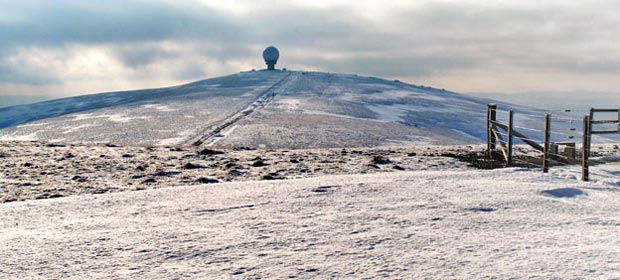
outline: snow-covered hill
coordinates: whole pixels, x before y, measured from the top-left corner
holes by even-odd
[[[0,140],[34,140],[72,142],[110,142],[124,144],[146,144],[165,145],[198,143],[206,145],[284,147],[289,148],[398,145],[403,144],[437,144],[482,143],[486,134],[486,105],[489,100],[467,96],[443,90],[369,77],[315,72],[281,71],[250,71],[169,88],[95,94],[0,109]],[[520,107],[510,106],[525,117],[517,119],[517,124],[525,125],[536,121],[530,116],[543,116],[542,112]],[[541,122],[534,125],[542,127]]]

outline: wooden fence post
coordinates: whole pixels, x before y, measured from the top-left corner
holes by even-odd
[[[507,166],[512,166],[512,161],[513,163],[512,157],[513,151],[512,153],[513,145],[513,112],[511,109],[509,112],[508,119],[507,144]]]
[[[493,128],[497,119],[496,120],[497,106],[496,104],[492,104],[491,106],[490,104],[491,110],[491,114],[490,118],[491,122],[491,130],[493,130]],[[491,135],[491,150],[495,150],[496,148],[497,140],[494,134],[492,132]]]
[[[590,107],[589,112],[587,127],[588,128],[587,133],[588,136],[587,141],[588,147],[587,148],[588,153],[588,157],[590,156],[592,131],[592,123],[594,116],[594,108]]]
[[[494,116],[496,111],[497,105],[493,104],[488,104],[487,109],[487,157],[488,159],[492,159],[492,153],[495,148],[495,140],[493,132],[492,134],[493,124],[492,120],[493,121],[495,120]]]
[[[488,104],[487,107],[487,116],[486,120],[487,130],[487,156],[490,160],[491,146],[491,125],[490,121],[491,111],[491,104]]]
[[[582,181],[589,181],[589,167],[588,163],[589,153],[589,146],[590,132],[589,121],[590,117],[588,116],[584,116],[583,121],[583,128],[582,151]]]
[[[543,157],[542,168],[544,173],[547,173],[549,169],[549,155],[550,143],[549,145],[550,139],[550,124],[551,116],[548,112],[545,116],[545,121],[544,138],[543,153]]]

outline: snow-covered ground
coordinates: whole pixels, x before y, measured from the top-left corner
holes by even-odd
[[[449,170],[330,176],[294,180],[238,182],[209,185],[186,186],[153,190],[7,203],[0,206],[0,279],[136,279],[381,279],[618,279],[620,272],[620,178],[588,183],[568,178],[571,169],[554,168],[547,176],[536,170],[512,168],[488,171],[468,170]],[[618,173],[620,163],[612,163],[593,167],[594,178]]]
[[[411,145],[484,143],[486,135],[486,104],[492,101],[433,88],[355,75],[292,71],[250,71],[169,88],[107,93],[74,97],[0,109],[0,140],[37,140],[57,142],[136,144],[162,145],[189,144],[198,141],[207,144],[280,148],[318,148]],[[516,125],[541,130],[545,112],[512,105],[500,105],[500,109],[515,109]],[[577,124],[558,123],[554,128],[568,131]],[[536,139],[543,139],[542,131],[521,131]],[[506,119],[507,113],[498,111],[498,119]]]

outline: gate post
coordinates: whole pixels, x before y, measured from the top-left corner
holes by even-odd
[[[594,116],[594,108],[590,107],[589,112],[588,120],[587,125],[587,135],[588,135],[587,140],[587,144],[588,144],[587,148],[588,154],[588,158],[590,155],[591,142],[592,132],[592,123]]]
[[[542,168],[544,173],[547,173],[549,169],[549,152],[550,146],[549,141],[550,143],[550,122],[551,116],[548,112],[545,116],[545,123],[544,136],[543,157]]]
[[[588,116],[584,116],[583,121],[583,128],[582,151],[582,181],[589,181],[589,168],[588,161],[589,153],[590,127],[589,121],[590,117]]]
[[[488,104],[487,111],[487,155],[488,159],[492,159],[493,150],[495,150],[496,140],[494,134],[492,133],[493,127],[493,123],[496,119],[496,113],[497,105],[495,104]]]
[[[513,145],[513,112],[511,109],[509,112],[508,118],[507,145],[507,166],[512,166],[512,162],[513,162],[512,158],[513,152],[512,153]]]

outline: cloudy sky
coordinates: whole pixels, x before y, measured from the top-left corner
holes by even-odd
[[[620,1],[559,0],[555,1],[473,1],[384,1],[358,0],[298,1],[290,0],[242,1],[178,0],[144,1],[56,1],[0,0],[0,94],[40,94],[65,96],[97,92],[167,86],[264,67],[260,54],[265,45],[276,45],[281,51],[280,68],[352,73],[395,79],[463,92],[513,93],[531,91],[569,91],[584,90],[614,93],[620,86]]]

